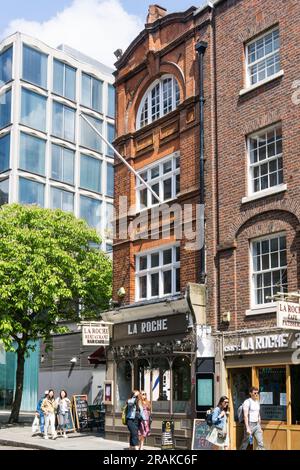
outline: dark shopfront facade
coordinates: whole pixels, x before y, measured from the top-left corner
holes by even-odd
[[[189,448],[192,430],[193,390],[192,380],[194,367],[196,344],[195,330],[186,300],[163,302],[142,306],[125,307],[120,313],[107,313],[105,319],[114,322],[113,335],[107,357],[107,379],[113,381],[113,404],[106,407],[106,438],[117,440],[128,441],[128,431],[126,426],[122,425],[121,418],[122,409],[130,394],[133,389],[145,390],[152,403],[152,415],[153,419],[151,435],[147,440],[147,445],[160,446],[161,438],[162,420],[173,418],[174,422],[175,448]]]
[[[243,432],[243,426],[238,423],[237,416],[237,410],[239,406],[248,396],[248,390],[251,385],[257,386],[260,393],[262,427],[264,432],[264,443],[267,450],[300,450],[300,331],[285,330],[275,327],[268,330],[252,330],[236,332],[224,335],[223,349],[231,411],[230,422],[231,449],[239,448]]]

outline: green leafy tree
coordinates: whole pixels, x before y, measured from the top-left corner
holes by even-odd
[[[15,351],[17,355],[16,389],[9,423],[18,422],[23,390],[24,368],[25,359],[32,348],[32,341],[42,340],[49,343],[52,333],[63,333],[67,328],[62,326],[63,321],[78,321],[89,319],[101,318],[101,311],[107,308],[111,296],[112,274],[111,260],[97,248],[101,240],[94,229],[89,228],[84,221],[76,219],[73,214],[57,210],[44,209],[34,206],[22,206],[16,204],[3,206],[0,210],[0,337],[7,351]]]

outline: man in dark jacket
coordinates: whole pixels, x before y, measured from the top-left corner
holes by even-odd
[[[40,431],[43,436],[44,433],[44,429],[45,421],[44,414],[41,408],[42,403],[43,401],[47,396],[49,392],[48,390],[45,390],[44,395],[38,402],[36,410],[36,416],[39,416],[40,424]]]

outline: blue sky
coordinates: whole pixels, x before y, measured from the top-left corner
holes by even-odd
[[[65,43],[95,58],[108,65],[112,66],[115,60],[113,53],[116,49],[120,48],[124,50],[143,28],[146,18],[149,4],[154,3],[160,4],[170,12],[186,10],[193,5],[198,6],[202,4],[204,0],[198,0],[194,2],[187,0],[174,1],[170,0],[153,1],[149,0],[0,0],[0,5],[5,2],[5,8],[1,8],[0,21],[0,40],[17,31],[31,35],[43,41],[51,46],[56,47],[61,43]]]
[[[66,6],[71,4],[72,0],[19,0],[10,0],[8,1],[2,0],[5,4],[5,8],[1,8],[0,23],[0,31],[6,28],[10,21],[16,18],[23,18],[27,20],[33,20],[44,21],[48,19]],[[159,4],[166,8],[170,12],[175,11],[179,11],[187,9],[192,5],[198,6],[202,2],[198,0],[194,2],[187,0],[182,0],[178,1],[170,0],[155,1],[147,0],[121,0],[121,2],[127,12],[139,15],[143,20],[146,16],[149,4],[154,3]]]

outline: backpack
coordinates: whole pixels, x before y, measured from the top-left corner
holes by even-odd
[[[128,410],[128,406],[127,404],[123,407],[122,412],[122,423],[123,425],[127,425],[127,416]]]
[[[249,398],[248,398],[239,406],[237,412],[238,422],[242,424],[244,423],[244,406],[245,402],[249,400]],[[249,413],[251,410],[251,401],[249,401]]]
[[[212,426],[213,425],[212,420],[213,409],[212,408],[206,411],[206,417],[205,419],[206,423],[208,426]]]

